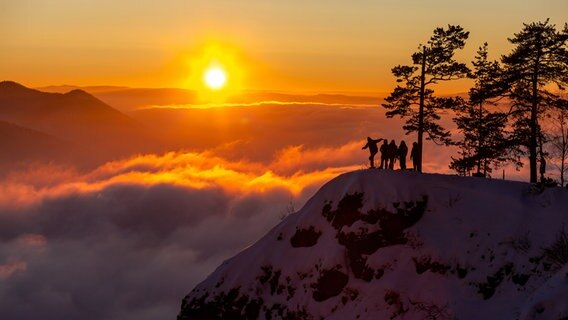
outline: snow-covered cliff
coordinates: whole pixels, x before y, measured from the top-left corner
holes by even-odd
[[[565,319],[568,315],[568,190],[559,188],[540,190],[526,183],[396,171],[364,170],[341,175],[324,185],[301,210],[289,216],[256,243],[224,263],[184,298],[178,319],[499,319]]]

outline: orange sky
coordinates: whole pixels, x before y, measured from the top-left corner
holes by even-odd
[[[517,0],[493,1],[438,0],[434,1],[414,0],[303,1],[298,0],[278,1],[255,0],[239,1],[194,1],[172,0],[153,1],[69,0],[1,0],[0,5],[0,73],[3,79],[13,80],[32,86],[59,84],[93,85],[102,84],[144,87],[195,87],[195,73],[202,70],[192,70],[192,64],[207,47],[213,45],[229,49],[242,79],[239,88],[289,91],[388,92],[395,84],[389,70],[393,65],[409,63],[410,55],[420,43],[427,41],[434,27],[459,23],[472,34],[461,57],[469,62],[478,46],[488,40],[493,58],[510,50],[506,38],[521,29],[523,23],[551,18],[552,23],[561,25],[568,20],[568,0]],[[467,83],[462,82],[443,87],[441,91],[452,92],[466,91]]]

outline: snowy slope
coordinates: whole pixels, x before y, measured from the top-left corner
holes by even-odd
[[[563,319],[568,317],[568,290],[567,243],[562,244],[561,231],[568,232],[568,190],[559,188],[538,190],[526,183],[395,171],[365,170],[344,174],[327,183],[300,211],[289,216],[256,243],[225,262],[184,299],[178,319],[503,319]]]

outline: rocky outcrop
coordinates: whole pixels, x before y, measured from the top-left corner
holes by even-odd
[[[562,255],[568,215],[565,205],[568,201],[568,190],[557,188],[534,193],[528,184],[481,179],[374,170],[366,170],[343,175],[328,183],[298,212],[289,216],[259,241],[222,265],[184,299],[178,319],[472,319],[511,319],[524,312],[524,319],[539,319],[540,314],[552,315],[558,319],[568,316],[568,301],[563,303],[554,292],[565,292],[568,285],[563,277],[556,275],[566,269]],[[534,301],[531,309],[524,304],[531,296]],[[546,292],[545,285],[555,288],[553,292]]]

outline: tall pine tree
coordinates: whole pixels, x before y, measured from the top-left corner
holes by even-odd
[[[457,62],[454,58],[455,51],[464,47],[469,34],[460,26],[448,25],[447,29],[441,28],[436,28],[427,44],[419,46],[419,51],[412,54],[413,65],[397,65],[392,70],[393,74],[402,85],[398,85],[386,99],[383,105],[388,110],[385,115],[389,118],[396,116],[407,118],[406,123],[403,127],[407,134],[417,131],[418,153],[417,151],[418,163],[417,171],[422,172],[423,138],[425,133],[428,139],[438,143],[450,144],[450,133],[436,122],[440,119],[439,110],[453,107],[458,104],[459,99],[434,97],[433,85],[441,81],[447,81],[467,77],[468,69],[465,64]]]
[[[557,30],[555,25],[551,24],[547,20],[543,22],[538,22],[524,25],[522,30],[509,40],[514,46],[512,52],[502,58],[506,71],[506,81],[511,87],[511,96],[513,100],[516,133],[519,138],[525,140],[521,143],[528,150],[530,169],[530,183],[537,183],[537,160],[539,145],[539,136],[542,136],[538,118],[545,109],[556,105],[559,97],[550,91],[550,84],[556,84],[561,91],[568,82],[568,24],[565,24],[563,30]]]
[[[469,93],[469,99],[461,107],[456,109],[457,115],[454,120],[463,136],[462,140],[456,143],[461,149],[461,158],[451,160],[450,168],[464,175],[474,170],[476,176],[486,176],[495,167],[504,162],[513,162],[518,165],[519,161],[515,147],[505,130],[507,123],[507,113],[489,110],[497,105],[497,101],[502,98],[506,88],[501,80],[502,69],[499,63],[488,59],[488,46],[486,42],[479,49],[473,63],[473,69],[470,77],[474,79],[474,84]]]
[[[558,101],[558,108],[551,113],[549,122],[550,121],[552,126],[552,130],[549,134],[550,142],[550,154],[552,157],[553,162],[559,172],[559,178],[561,187],[565,185],[565,177],[568,172],[568,100],[563,98]]]

